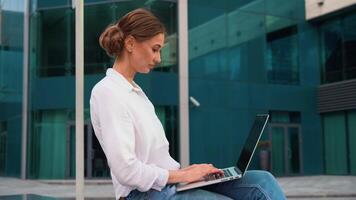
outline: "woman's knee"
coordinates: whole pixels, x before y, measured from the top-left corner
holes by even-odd
[[[254,171],[250,171],[250,175],[253,180],[253,182],[261,187],[262,190],[272,199],[285,199],[284,193],[278,183],[275,177],[269,172],[267,171],[258,170]]]
[[[252,171],[248,171],[247,174],[251,176],[255,177],[259,179],[268,180],[273,180],[274,182],[275,178],[270,172],[262,170],[250,170]]]

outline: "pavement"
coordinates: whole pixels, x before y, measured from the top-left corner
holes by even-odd
[[[356,176],[326,176],[308,176],[288,177],[276,178],[285,192],[288,199],[295,200],[356,200]],[[0,177],[0,200],[7,199],[15,200],[19,199],[39,199],[43,200],[43,198],[35,198],[36,195],[54,197],[53,199],[63,199],[67,200],[71,199],[75,199],[75,180],[25,180],[13,178]],[[107,200],[115,198],[113,187],[110,180],[85,180],[85,199],[90,200]],[[26,194],[34,194],[31,198],[27,198]]]

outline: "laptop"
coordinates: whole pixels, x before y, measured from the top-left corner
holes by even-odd
[[[176,190],[178,192],[200,187],[214,184],[232,180],[241,178],[245,173],[253,156],[255,150],[265,127],[267,123],[269,116],[268,114],[257,114],[249,134],[246,140],[236,165],[232,167],[221,169],[223,172],[223,174],[211,174],[207,176],[201,181],[190,183],[181,183],[177,185]]]

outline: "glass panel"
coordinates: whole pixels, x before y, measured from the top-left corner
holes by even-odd
[[[66,167],[66,176],[74,178],[76,175],[75,171],[76,169],[76,164],[75,159],[76,161],[76,155],[75,138],[75,127],[76,126],[73,125],[69,126],[69,133],[66,133],[70,135],[66,137],[69,137],[69,140],[67,140],[67,147],[69,147],[69,149],[67,149],[67,162],[69,162]],[[84,160],[84,167],[86,170],[86,163]],[[86,176],[86,173],[84,173],[84,176]],[[85,136],[87,134],[84,134],[84,138]],[[84,148],[84,152],[86,152],[85,150]],[[84,141],[86,141],[85,138]]]
[[[301,121],[300,112],[296,112],[280,111],[270,111],[270,121],[274,123],[300,123]]]
[[[29,89],[29,108],[29,112],[28,163],[28,174],[29,178],[45,178],[52,179],[59,178],[67,178],[66,167],[69,161],[67,158],[67,140],[69,140],[67,133],[67,121],[73,121],[71,113],[75,106],[74,99],[75,101],[74,61],[75,57],[74,40],[74,10],[69,6],[51,6],[54,8],[43,8],[32,11],[30,18],[30,51],[29,60],[30,64]]]
[[[299,0],[289,0],[287,4],[285,1],[286,0],[266,0],[266,12],[267,14],[281,17],[290,18],[294,18],[298,17],[298,12],[300,12],[297,8],[297,1]]]
[[[23,8],[24,0],[2,0],[0,7],[0,175],[20,177],[21,163],[22,111],[23,70],[23,17],[24,19]]]
[[[288,145],[288,156],[287,160],[289,168],[289,174],[296,174],[300,173],[300,153],[299,144],[300,146],[299,137],[299,128],[288,128],[288,140],[289,138]]]
[[[50,0],[32,0],[32,3],[35,5],[37,5],[37,9],[47,9],[52,7],[58,7],[71,6],[72,2],[71,0],[54,0],[56,1]]]
[[[323,82],[328,83],[343,80],[342,71],[342,64],[343,66],[342,57],[343,54],[342,41],[341,24],[339,20],[333,20],[321,26],[320,33],[321,31],[321,50],[323,70]]]
[[[6,159],[7,140],[7,126],[6,122],[1,122],[0,120],[0,176],[4,176],[5,175]]]
[[[227,29],[227,55],[222,54],[218,56],[228,57],[227,62],[219,62],[220,66],[206,66],[209,67],[218,67],[221,69],[216,71],[216,76],[231,80],[235,80],[257,82],[265,82],[264,55],[265,44],[264,27],[264,16],[260,14],[245,12],[238,10],[228,12],[227,23],[227,27],[222,27]],[[215,56],[213,54],[209,56]]]
[[[270,121],[276,123],[288,123],[290,122],[288,112],[280,111],[270,111],[270,115],[271,115]]]
[[[356,78],[356,56],[355,58],[356,52],[356,14],[352,14],[344,18],[343,22],[343,25],[344,47],[345,71],[345,79],[349,79]]]
[[[115,22],[122,16],[136,8],[143,7],[147,8],[159,18],[165,25],[167,31],[165,44],[161,52],[161,64],[154,69],[149,75],[136,75],[135,80],[143,89],[156,108],[157,114],[161,121],[166,133],[167,138],[170,144],[169,150],[172,157],[178,160],[179,156],[177,133],[178,131],[177,106],[178,98],[176,89],[178,84],[177,67],[177,6],[175,1],[115,1],[93,0],[86,0],[85,13],[85,67],[85,108],[89,111],[89,100],[91,89],[105,74],[106,69],[112,66],[114,59],[107,56],[104,50],[99,46],[98,39],[103,30],[110,24]],[[92,177],[106,177],[110,175],[105,156],[95,136],[92,137],[92,149],[94,157],[92,161]]]
[[[34,178],[55,178],[61,176],[74,177],[74,135],[73,130],[65,137],[70,143],[60,140],[65,147],[65,155],[69,155],[64,166],[60,166],[60,172],[64,174],[46,172],[42,174],[40,167],[49,168],[41,163],[49,156],[40,154],[39,149],[44,148],[41,139],[49,136],[44,136],[40,127],[48,127],[43,120],[49,116],[43,113],[53,111],[66,113],[59,118],[53,117],[54,126],[59,124],[68,123],[74,120],[73,111],[74,107],[75,91],[74,87],[75,79],[74,61],[75,57],[75,38],[74,11],[71,7],[72,0],[62,0],[54,2],[46,0],[31,1],[30,32],[30,83],[29,100],[33,102],[30,106],[31,114],[29,120],[30,131],[29,136],[29,177]],[[177,11],[176,3],[171,1],[116,1],[86,0],[84,24],[85,32],[84,38],[85,48],[85,94],[84,105],[87,112],[91,88],[104,76],[105,69],[112,66],[112,61],[99,46],[98,38],[106,26],[114,22],[129,11],[139,7],[147,7],[162,20],[167,29],[167,42],[162,52],[162,62],[151,75],[142,78],[138,77],[136,81],[145,83],[140,87],[162,92],[162,87],[177,86],[177,63],[176,59],[177,45]],[[92,147],[94,158],[92,164],[92,177],[106,177],[109,173],[104,155],[97,140],[93,136]],[[177,106],[177,99],[171,99],[177,96],[173,88],[165,95],[171,98],[163,97],[159,92],[153,93],[154,101],[164,102],[164,105]],[[171,118],[176,119],[177,111],[172,112],[166,115],[166,128],[177,134],[177,120],[171,120],[167,120],[171,114],[175,116]],[[155,83],[162,79],[169,81],[163,86]],[[148,90],[146,94],[150,97],[152,92]],[[160,73],[162,72],[174,72],[172,73]],[[91,120],[88,116],[85,120]],[[175,147],[171,149],[177,152]]]
[[[211,6],[202,1],[188,1],[188,6],[189,12],[193,12],[197,14],[188,14],[189,28],[189,57],[190,61],[189,66],[189,77],[195,77],[218,78],[220,79],[228,74],[226,64],[227,61],[225,47],[226,49],[226,37],[221,37],[226,35],[226,21],[228,16],[225,14],[224,5],[217,2],[211,1]]]
[[[116,12],[115,14],[116,5],[111,3],[105,4],[99,4],[95,5],[85,6],[84,31],[84,39],[85,49],[84,47],[85,74],[105,73],[106,69],[112,66],[113,61],[110,57],[106,55],[105,51],[100,47],[98,38],[99,38],[102,31],[110,24],[115,22]]]
[[[177,107],[175,106],[155,106],[155,110],[158,117],[161,122],[166,134],[167,140],[168,140],[170,145],[169,150],[171,156],[177,160],[179,159],[178,144],[177,122]]]
[[[349,150],[350,168],[350,172],[352,175],[356,175],[356,110],[352,110],[354,111],[349,111],[348,116],[348,130],[349,136],[348,140],[349,144]]]
[[[74,25],[74,11],[70,8],[61,8],[59,9],[43,10],[38,13],[40,20],[37,44],[39,54],[39,58],[38,75],[42,77],[73,75],[75,72],[74,67],[75,51],[75,44],[74,40],[75,36]]]
[[[65,168],[67,160],[66,157],[66,142],[67,138],[66,133],[66,110],[44,110],[42,111],[35,112],[33,117],[35,118],[31,128],[32,128],[29,149],[30,152],[29,159],[30,172],[29,177],[32,178],[49,179],[58,178],[62,179],[65,178]]]
[[[289,112],[289,116],[291,124],[292,123],[301,123],[301,118],[300,114],[301,116],[300,112]]]
[[[104,50],[100,46],[98,40],[103,30],[110,24],[115,23],[120,17],[133,9],[143,6],[143,2],[138,2],[130,1],[132,2],[108,3],[93,4],[88,3],[85,7],[85,26],[84,24],[85,32],[85,73],[90,74],[104,73],[106,69],[112,66],[114,59],[107,56]],[[162,61],[153,71],[170,72],[177,72],[177,36],[176,3],[168,2],[152,2],[150,5],[150,10],[165,24],[167,31],[165,46],[162,48],[161,57]],[[93,23],[94,20],[97,23]]]
[[[295,26],[287,28],[281,29],[277,31],[271,32],[267,34],[267,60],[266,65],[268,71],[267,72],[268,79],[270,83],[287,84],[299,84],[299,75],[298,52],[298,39],[296,27]]]
[[[229,10],[236,10],[238,9],[244,11],[259,13],[265,13],[265,10],[266,0],[238,0],[240,1],[232,0],[225,0],[226,2],[226,9]]]
[[[274,32],[282,29],[294,26],[297,24],[297,21],[292,19],[286,18],[284,18],[268,15],[265,16],[265,20],[266,32],[269,33]]]
[[[271,127],[272,141],[271,155],[272,159],[272,173],[277,176],[283,175],[286,173],[285,170],[285,135],[284,128],[282,127]]]
[[[165,72],[173,72],[178,73],[177,59],[178,53],[177,54],[178,49],[177,26],[178,28],[177,11],[177,6],[176,2],[172,1],[152,1],[152,3],[149,3],[149,7],[154,14],[164,23],[167,32],[164,46],[161,50],[161,63],[155,67],[154,71]]]
[[[88,150],[92,152],[92,177],[101,177],[99,178],[106,177],[110,177],[110,170],[107,163],[107,160],[103,151],[98,140],[97,139],[94,134],[94,130],[92,128],[91,134],[92,132],[92,149],[90,150]]]
[[[326,174],[347,174],[347,163],[346,138],[345,121],[345,117],[343,112],[338,113],[323,114],[323,122],[324,128],[323,126],[324,136],[325,168]]]

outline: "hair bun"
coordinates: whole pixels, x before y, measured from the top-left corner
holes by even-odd
[[[119,28],[117,24],[113,24],[115,25],[111,25],[108,27],[106,29],[101,35],[99,39],[99,43],[100,45],[106,52],[109,56],[114,57],[120,55],[123,49],[124,43],[124,38],[125,36],[121,29]]]

